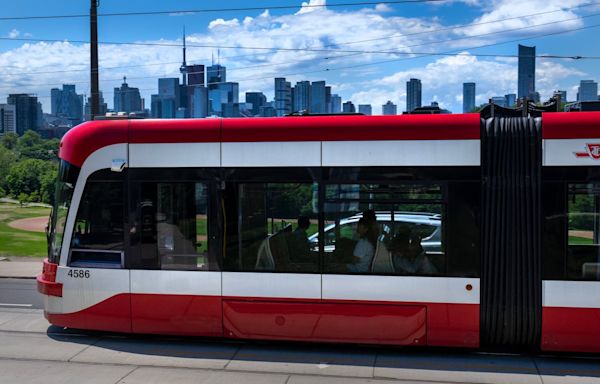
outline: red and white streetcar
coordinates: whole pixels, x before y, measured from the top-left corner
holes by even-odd
[[[38,288],[45,296],[45,315],[52,324],[65,327],[131,333],[208,336],[234,338],[431,346],[532,348],[547,351],[600,351],[600,112],[544,113],[541,118],[480,118],[479,114],[378,116],[315,116],[243,119],[157,120],[107,120],[84,123],[68,132],[61,142],[59,179],[49,235],[49,256],[38,279]]]

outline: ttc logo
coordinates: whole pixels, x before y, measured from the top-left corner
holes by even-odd
[[[586,151],[584,152],[576,152],[574,153],[577,158],[583,158],[590,157],[595,160],[599,160],[600,158],[600,144],[586,144]]]

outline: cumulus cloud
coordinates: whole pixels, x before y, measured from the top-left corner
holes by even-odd
[[[239,26],[239,20],[236,18],[229,20],[225,20],[221,18],[216,19],[210,22],[208,28],[210,29],[214,29],[220,27],[235,27]]]
[[[20,33],[17,29],[13,29],[8,33],[8,37],[12,39],[19,37]]]
[[[516,63],[514,59],[480,60],[470,55],[434,59],[420,58],[421,62],[428,60],[429,64],[418,67],[411,61],[416,52],[435,52],[448,47],[432,43],[448,38],[469,36],[448,29],[442,19],[425,17],[408,17],[389,12],[381,5],[358,10],[346,10],[322,7],[307,7],[316,4],[326,5],[324,0],[311,0],[297,13],[272,14],[267,10],[230,19],[216,18],[201,30],[188,31],[187,63],[210,64],[212,53],[227,69],[227,80],[240,82],[240,90],[262,90],[270,100],[273,96],[273,77],[284,76],[293,83],[302,80],[325,80],[334,87],[331,91],[358,104],[372,104],[375,113],[380,113],[380,106],[389,100],[397,104],[400,111],[405,108],[405,83],[411,76],[423,80],[424,103],[436,98],[442,106],[458,112],[463,81],[477,81],[478,103],[493,93],[502,94],[516,91]],[[89,94],[89,45],[63,42],[28,44],[0,53],[0,101],[11,92],[36,92],[48,111],[50,88],[59,87],[64,83],[76,84],[78,92]],[[149,106],[149,95],[157,92],[157,77],[180,77],[181,47],[118,45],[100,45],[100,80],[105,99],[112,106],[112,89],[119,86],[125,75],[130,86],[139,87]],[[560,64],[538,60],[538,87],[545,97],[555,88],[575,83],[576,70]],[[496,0],[482,17],[498,12],[508,0]],[[157,40],[144,43],[181,44],[181,40]],[[372,53],[327,52],[327,50],[368,50]],[[243,47],[280,47],[288,50],[263,49],[258,50]],[[210,46],[240,47],[233,49],[211,50]],[[468,38],[452,48],[469,46]],[[375,53],[392,49],[404,53]],[[372,65],[396,59],[394,63]]]
[[[526,33],[538,32],[548,33],[568,30],[582,26],[583,22],[576,12],[578,9],[569,9],[589,2],[586,0],[532,0],[525,2],[518,0],[501,0],[492,2],[493,6],[482,15],[473,21],[474,25],[468,28],[457,29],[456,33],[470,36],[493,33],[501,33],[505,38],[508,34],[514,36]],[[537,15],[529,17],[520,16],[536,14]],[[512,32],[503,32],[507,30],[512,30]]]
[[[312,12],[317,11],[323,9],[326,4],[326,0],[311,0],[307,3],[308,2],[302,2],[302,4],[301,8],[296,14],[298,15]]]
[[[398,109],[403,111],[406,107],[406,82],[411,78],[421,79],[423,92],[423,105],[429,105],[431,101],[438,101],[441,107],[457,112],[462,112],[462,82],[476,82],[476,104],[486,103],[491,96],[502,96],[509,93],[517,93],[517,71],[516,62],[510,62],[506,60],[481,60],[465,51],[462,55],[439,58],[423,67],[410,68],[373,81],[378,86],[368,90],[361,90],[354,93],[350,98],[358,103],[366,103],[371,102],[378,106],[384,103],[388,99],[399,105]],[[564,79],[583,76],[583,72],[554,61],[538,60],[536,67],[536,90],[546,99],[553,95],[554,90],[565,88]],[[379,113],[375,107],[373,111]]]

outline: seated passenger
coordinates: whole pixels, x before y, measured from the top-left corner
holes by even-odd
[[[297,227],[290,235],[288,244],[290,252],[291,258],[295,261],[305,261],[310,260],[310,243],[309,243],[307,231],[310,226],[310,219],[305,216],[298,216]]]
[[[398,233],[392,240],[389,247],[392,254],[392,259],[395,271],[400,274],[415,275],[430,275],[438,273],[435,267],[430,261],[420,243],[421,240],[418,236],[410,240],[410,230],[401,229]]]
[[[358,222],[356,230],[359,236],[359,239],[354,248],[353,253],[353,262],[347,265],[347,270],[350,272],[368,272],[374,255],[376,242],[376,236],[371,229],[372,227],[367,219],[361,218]]]

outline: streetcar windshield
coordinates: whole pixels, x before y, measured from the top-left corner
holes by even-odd
[[[60,257],[60,253],[68,212],[73,194],[76,180],[79,173],[79,169],[65,161],[61,160],[56,188],[55,199],[50,219],[50,226],[48,234],[48,258],[50,262],[58,263]]]

